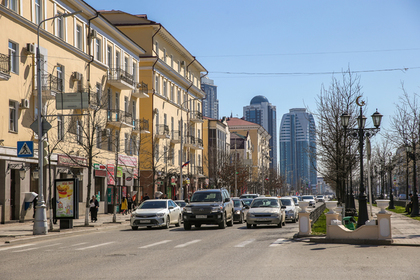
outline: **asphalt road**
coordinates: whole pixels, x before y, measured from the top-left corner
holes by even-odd
[[[127,225],[112,229],[79,235],[4,247],[0,247],[0,279],[275,279],[359,279],[368,277],[370,279],[420,279],[420,270],[418,263],[418,247],[397,247],[330,244],[315,244],[290,240],[298,230],[298,224],[287,223],[285,227],[265,226],[247,229],[245,224],[236,224],[223,230],[213,226],[203,226],[199,229],[193,228],[189,231],[173,226],[169,229],[141,229],[134,231]]]

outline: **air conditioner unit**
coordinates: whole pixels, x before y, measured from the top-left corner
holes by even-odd
[[[21,108],[24,109],[29,109],[30,107],[30,101],[27,99],[22,99],[20,105]]]
[[[93,38],[97,38],[98,35],[96,30],[91,30],[90,38],[93,39]]]
[[[72,77],[73,75],[73,79],[78,81],[82,80],[82,74],[78,72],[73,72]]]
[[[31,54],[35,54],[35,45],[31,43],[27,43],[26,46],[26,52]]]

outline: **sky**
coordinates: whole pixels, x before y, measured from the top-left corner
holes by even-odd
[[[208,71],[208,76],[218,86],[219,116],[243,117],[243,107],[248,105],[255,95],[264,95],[277,110],[277,130],[280,124],[282,116],[292,108],[307,108],[316,114],[316,101],[322,87],[329,87],[333,76],[340,80],[342,71],[349,69],[360,77],[360,83],[367,106],[366,115],[370,116],[377,109],[384,116],[381,128],[389,128],[389,119],[395,112],[395,104],[399,103],[402,83],[409,94],[420,93],[420,1],[414,0],[363,0],[331,0],[327,1],[303,0],[262,0],[258,1],[240,0],[209,1],[191,0],[155,0],[151,1],[129,0],[84,0],[96,10],[119,10],[134,14],[147,14],[148,19],[161,23]],[[367,125],[373,126],[369,116]]]

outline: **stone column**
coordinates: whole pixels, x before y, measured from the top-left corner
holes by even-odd
[[[311,226],[310,213],[306,212],[306,208],[309,206],[309,202],[300,201],[299,204],[301,210],[299,213],[299,236],[309,236],[311,233]]]

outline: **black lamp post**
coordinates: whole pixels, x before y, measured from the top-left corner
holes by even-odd
[[[388,209],[395,209],[394,204],[393,196],[392,179],[392,171],[394,167],[391,157],[392,153],[391,152],[387,155],[389,155],[389,162],[388,166],[389,170],[389,188],[390,200]]]
[[[368,219],[367,200],[363,178],[363,153],[364,139],[372,136],[378,132],[382,117],[382,116],[377,110],[372,116],[373,123],[376,128],[365,128],[366,118],[367,117],[363,116],[362,108],[366,103],[363,101],[359,101],[360,95],[356,100],[357,105],[360,107],[360,113],[358,119],[357,117],[358,128],[350,129],[354,132],[353,136],[359,140],[360,169],[360,182],[359,205],[359,216],[357,225],[358,227],[363,226]],[[350,115],[344,113],[341,117],[341,121],[344,128],[347,129],[350,119]]]
[[[419,216],[419,205],[417,192],[416,183],[417,185],[416,174],[416,144],[414,140],[412,146],[407,144],[406,148],[407,154],[412,161],[413,159],[413,200],[412,211],[410,216],[412,217]]]
[[[346,193],[346,215],[350,215],[354,216],[356,213],[352,184],[351,175],[352,165],[351,160],[352,162],[351,155],[351,149],[349,146],[349,154],[347,160],[348,161],[344,163],[345,167],[347,163],[348,167],[348,168],[344,167],[345,171],[346,190],[345,195]],[[341,121],[342,125],[344,128],[344,135],[345,133],[344,142],[344,148],[346,148],[347,132],[347,128],[349,123],[350,117],[347,112],[341,115]],[[346,157],[343,158],[346,159]]]

